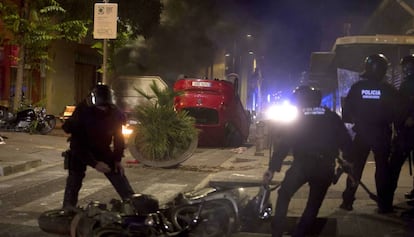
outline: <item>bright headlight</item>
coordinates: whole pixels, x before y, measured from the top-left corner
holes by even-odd
[[[286,103],[270,106],[266,112],[266,118],[269,120],[279,122],[290,122],[296,119],[297,115],[298,115],[298,111],[296,107],[292,105],[287,102],[284,102]]]

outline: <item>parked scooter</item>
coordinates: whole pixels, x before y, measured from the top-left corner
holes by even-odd
[[[34,107],[30,106],[17,112],[16,114],[12,114],[7,107],[1,106],[0,111],[0,129],[19,132],[39,133],[43,135],[50,133],[54,129],[56,125],[56,119],[54,115],[48,114],[46,112],[46,108],[39,106]]]

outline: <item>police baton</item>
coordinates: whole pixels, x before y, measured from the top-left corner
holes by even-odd
[[[341,158],[338,157],[338,161],[340,166],[342,170],[342,172],[344,172],[348,174],[348,176],[354,185],[361,185],[361,186],[368,194],[370,198],[371,199],[376,202],[378,203],[378,196],[369,190],[367,186],[360,180],[357,180],[352,174],[351,168],[350,170],[343,167],[347,165],[347,162]]]
[[[409,173],[411,177],[412,175],[412,165],[413,155],[413,151],[410,151],[408,158],[409,166]]]
[[[355,178],[350,174],[348,173],[349,176],[352,181],[358,185],[358,184],[361,185],[361,186],[368,194],[370,198],[374,201],[378,203],[378,196],[369,190],[365,184],[360,180],[356,182]]]

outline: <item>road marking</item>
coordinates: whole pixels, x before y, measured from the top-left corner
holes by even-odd
[[[13,185],[9,184],[0,184],[0,189],[3,189],[13,187]]]
[[[64,190],[60,190],[62,191],[55,192],[45,197],[38,199],[32,201],[21,206],[14,208],[12,211],[21,212],[16,215],[24,215],[28,212],[36,212],[61,208],[64,192]],[[159,183],[155,183],[145,189],[142,193],[147,194],[153,195],[158,200],[161,205],[166,203],[171,200],[179,193],[184,191],[188,185],[184,184]],[[93,194],[101,189],[105,189],[108,185],[112,185],[105,179],[91,179],[85,181],[79,194],[79,200],[81,200],[89,195]],[[37,219],[30,219],[21,224],[27,226],[38,226]]]
[[[160,204],[163,204],[169,201],[173,198],[179,193],[184,191],[187,186],[186,184],[181,184],[161,183],[156,183],[143,190],[143,192],[141,193],[148,194],[155,196],[158,200]]]
[[[55,192],[45,197],[40,198],[21,206],[17,207],[12,210],[22,212],[39,212],[39,210],[46,210],[57,209],[61,208],[64,194],[64,190],[60,190],[62,191]],[[91,179],[84,182],[78,198],[80,200],[104,188],[109,185],[111,185],[108,180],[104,179]]]
[[[26,221],[22,223],[22,225],[27,226],[37,227],[38,225],[38,220],[36,219],[32,219],[27,221]]]
[[[37,148],[45,149],[54,150],[59,150],[57,151],[64,149],[68,149],[64,147],[57,148],[56,146],[39,145],[34,146]]]
[[[60,190],[49,195],[32,201],[21,206],[14,208],[13,211],[20,212],[38,212],[41,210],[46,210],[57,209],[61,208],[63,198],[64,194],[64,190]],[[169,201],[173,198],[179,193],[185,190],[187,186],[186,184],[155,183],[144,190],[142,193],[153,195],[155,197],[159,200],[160,204],[165,203]],[[111,184],[105,179],[89,179],[84,182],[78,198],[80,200],[105,188]]]

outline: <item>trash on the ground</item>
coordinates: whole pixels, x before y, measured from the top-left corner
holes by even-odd
[[[126,160],[126,163],[129,164],[137,164],[140,162],[138,160],[134,159],[129,159],[131,160]]]
[[[232,149],[229,151],[233,151],[232,152],[240,154],[246,151],[247,149],[247,147],[239,147],[237,148]]]

